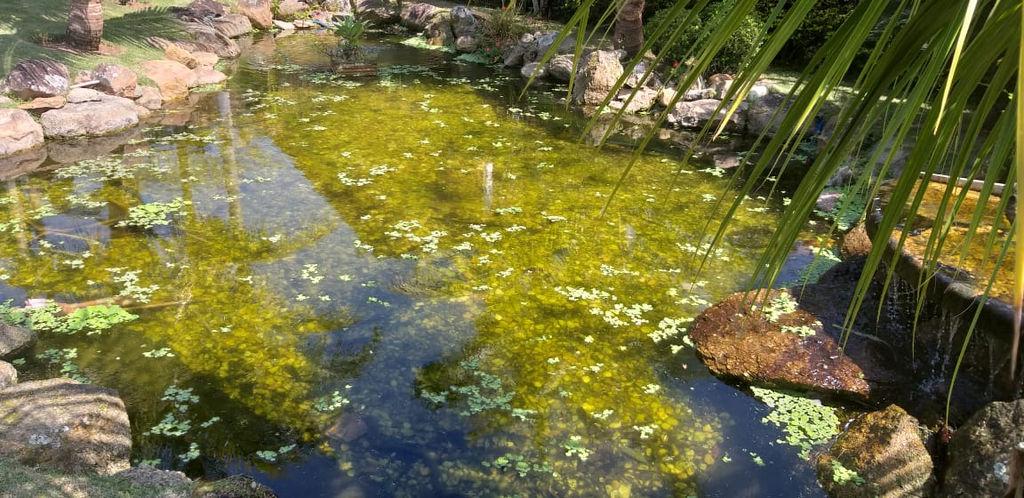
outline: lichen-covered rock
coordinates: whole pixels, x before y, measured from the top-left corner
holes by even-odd
[[[249,18],[243,14],[228,13],[214,19],[213,24],[217,31],[229,38],[236,38],[253,32],[253,26]]]
[[[942,487],[938,493],[939,497],[960,498],[985,496],[1000,497],[1008,490],[1013,455],[1024,441],[1024,399],[1011,402],[992,402],[982,408],[957,430],[949,445],[948,452],[949,457]]]
[[[798,389],[836,395],[862,401],[870,397],[871,389],[861,368],[842,352],[835,340],[823,331],[821,322],[808,312],[798,309],[796,300],[787,289],[760,290],[755,293],[736,293],[702,312],[695,320],[690,330],[690,336],[695,343],[698,355],[714,375],[764,387]]]
[[[582,105],[598,105],[603,102],[613,88],[618,79],[624,71],[615,52],[598,50],[590,53],[582,60],[578,69],[572,96],[575,103]]]
[[[439,13],[429,22],[424,31],[425,36],[428,44],[438,46],[453,46],[455,42],[455,37],[451,27],[450,19],[447,13]]]
[[[192,53],[176,44],[171,43],[164,47],[164,57],[168,60],[180,63],[190,69],[198,67],[199,63]]]
[[[187,491],[193,482],[183,473],[179,471],[163,470],[143,466],[130,468],[116,473],[114,477],[131,483],[138,486],[150,488],[158,488],[164,490],[170,490]]]
[[[100,81],[95,87],[101,91],[113,95],[126,98],[134,98],[136,91],[138,80],[137,76],[134,71],[126,67],[114,64],[104,63],[99,65],[92,71],[91,75],[92,79]]]
[[[476,36],[479,29],[479,23],[469,8],[460,5],[452,8],[450,13],[452,30],[456,38],[467,36]]]
[[[11,156],[40,147],[45,142],[42,128],[27,111],[19,109],[0,109],[0,157]],[[3,355],[2,350],[0,350],[0,359]]]
[[[15,64],[5,78],[2,86],[9,92],[23,100],[29,100],[39,97],[51,97],[65,93],[70,86],[70,75],[67,67],[63,64],[51,60],[41,59],[30,59]]]
[[[4,361],[0,361],[0,390],[17,384],[18,378],[17,371],[13,365]]]
[[[843,258],[865,257],[870,253],[872,246],[872,242],[866,231],[865,225],[861,223],[844,235],[842,241],[840,252]]]
[[[866,414],[857,419],[840,435],[827,453],[820,456],[817,463],[819,480],[829,495],[838,498],[911,497],[927,496],[933,484],[932,472],[933,463],[919,431],[918,421],[896,405],[890,405],[887,409]]]
[[[562,82],[566,82],[570,81],[573,69],[573,56],[568,54],[554,56],[548,63],[547,68],[547,73],[551,78]]]
[[[187,97],[189,89],[195,86],[196,82],[194,73],[185,65],[175,61],[165,60],[157,60],[141,63],[143,73],[156,84],[162,96],[165,101],[178,100]]]
[[[202,482],[196,485],[191,496],[195,498],[277,498],[272,490],[257,482],[253,478],[243,475],[237,475],[210,482]]]
[[[268,29],[272,26],[273,20],[273,14],[270,0],[239,0],[236,4],[236,10],[249,19],[253,26],[260,29]]]
[[[427,3],[411,3],[403,5],[400,15],[400,21],[403,26],[415,31],[424,31],[433,19],[445,10]]]
[[[283,0],[279,2],[277,9],[277,17],[283,20],[292,20],[299,14],[309,9],[309,5],[299,0]]]
[[[461,36],[456,38],[455,43],[455,47],[457,51],[465,53],[474,52],[479,46],[479,39],[475,36]]]
[[[11,458],[28,465],[42,465],[68,472],[90,472],[107,475],[128,469],[131,449],[131,435],[128,418],[123,403],[115,391],[66,379],[50,379],[21,383],[0,392],[0,419],[4,424],[4,430],[0,432],[0,456]]]
[[[94,137],[114,134],[137,125],[140,119],[133,100],[108,95],[85,89],[77,89],[69,95],[69,103],[62,108],[44,112],[40,118],[44,133],[48,138],[67,139],[85,137]],[[76,95],[77,90],[84,90]]]

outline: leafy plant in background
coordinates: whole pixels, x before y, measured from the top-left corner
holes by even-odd
[[[337,23],[333,32],[340,38],[338,45],[333,50],[331,55],[345,61],[355,61],[360,60],[363,56],[363,50],[362,46],[366,31],[366,24],[352,17],[345,17],[342,21]]]
[[[866,165],[856,182],[873,199],[884,182],[894,175],[890,196],[875,233],[875,240],[888,240],[920,210],[926,189],[918,189],[919,179],[940,171],[983,184],[961,248],[969,248],[974,238],[985,241],[982,257],[997,264],[979,301],[983,306],[1011,245],[1014,249],[1014,303],[1017,313],[1009,372],[1016,385],[1021,309],[1024,298],[1024,238],[1014,237],[1016,225],[1003,223],[1010,196],[1001,197],[991,229],[978,230],[995,183],[1006,180],[1006,192],[1012,192],[1024,176],[1016,161],[1024,160],[1024,102],[1014,97],[1024,91],[1024,74],[1020,73],[1022,10],[1020,1],[974,0],[857,0],[839,27],[812,56],[775,115],[779,125],[772,136],[761,135],[754,146],[762,152],[755,158],[747,158],[732,181],[739,191],[732,202],[717,201],[726,221],[705,231],[711,245],[703,259],[713,254],[743,200],[769,176],[780,176],[815,125],[816,117],[842,83],[852,87],[833,123],[833,130],[804,174],[750,282],[753,287],[773,286],[829,178],[852,157],[859,155],[869,136],[888,147],[868,148]],[[671,56],[692,63],[671,73],[677,88],[691,88],[701,75],[707,73],[735,34],[744,31],[745,20],[756,12],[758,0],[676,0],[652,26],[638,55],[624,65],[625,70],[602,105],[603,109],[650,49],[678,46],[690,30],[698,29],[701,42]],[[699,132],[695,144],[717,138],[759,79],[822,0],[780,0],[774,3],[718,110],[726,116]],[[967,193],[951,182],[945,187],[923,259],[927,270],[916,285],[919,299],[924,299],[938,259]],[[844,325],[844,343],[876,273],[882,270],[887,290],[897,261],[885,257],[886,244],[878,243],[869,253]],[[559,43],[576,31],[577,55],[588,38],[583,35],[597,0],[580,0],[580,6],[540,62],[549,61]],[[640,141],[634,156],[607,202],[612,202],[635,162],[653,137],[653,132]],[[680,92],[654,120],[659,126],[684,92]],[[704,24],[715,5],[725,13],[718,22]],[[956,362],[953,385],[970,339],[969,331]],[[670,61],[665,53],[659,53],[647,71]],[[610,17],[625,1],[615,0],[603,14]],[[972,333],[983,308],[978,306],[969,326]],[[897,253],[903,248],[908,232],[898,235]],[[603,145],[616,127],[604,125]],[[1024,202],[1016,205],[1017,219],[1024,218]],[[684,166],[694,152],[692,148],[684,158]],[[617,120],[623,111],[612,112]]]
[[[729,2],[716,4],[702,12],[698,24],[681,25],[682,19],[670,17],[672,10],[662,10],[657,12],[646,26],[646,35],[650,36],[660,24],[666,22],[674,29],[683,29],[680,38],[672,43],[666,43],[659,38],[654,46],[655,51],[661,54],[668,61],[686,63],[690,47],[699,46],[705,42],[703,38],[707,33],[703,26],[719,24],[725,15],[729,13]],[[709,73],[733,72],[739,69],[749,53],[756,49],[760,34],[764,28],[764,24],[757,12],[753,12],[743,18],[739,28],[728,39],[708,68]]]

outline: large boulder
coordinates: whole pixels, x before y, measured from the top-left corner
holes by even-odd
[[[17,371],[13,365],[4,361],[0,361],[0,390],[17,384],[18,378]]]
[[[525,78],[531,78],[531,77],[539,79],[546,76],[546,68],[537,62],[532,62],[522,66],[520,70],[521,75]]]
[[[43,59],[31,59],[17,63],[10,71],[3,82],[2,87],[22,100],[29,100],[39,97],[48,97],[60,95],[66,92],[70,84],[70,77],[68,69],[65,65],[51,60]]]
[[[66,139],[111,135],[135,126],[139,123],[139,115],[135,104],[132,100],[104,94],[94,91],[81,88],[71,92],[68,97],[68,104],[62,108],[48,111],[42,114],[41,119],[44,132],[47,138]]]
[[[253,26],[249,18],[245,15],[233,13],[229,13],[213,19],[213,24],[216,30],[223,35],[229,38],[236,38],[253,32]]]
[[[736,293],[702,312],[695,320],[690,329],[690,336],[696,346],[698,355],[714,375],[763,387],[805,390],[846,397],[859,401],[868,400],[872,388],[865,379],[863,370],[843,353],[836,341],[824,332],[822,323],[813,315],[797,307],[796,298],[786,289],[760,290],[755,293]]]
[[[890,405],[887,409],[866,414],[855,420],[837,439],[828,452],[818,457],[817,466],[820,483],[830,496],[838,498],[917,497],[928,496],[933,484],[932,472],[933,462],[920,433],[918,421],[896,405]]]
[[[272,490],[257,482],[253,478],[243,475],[236,475],[215,481],[199,483],[192,492],[191,498],[277,498]]]
[[[862,222],[848,232],[843,236],[840,251],[841,256],[845,259],[863,257],[867,257],[872,248],[872,242],[866,230],[865,226]]]
[[[753,101],[748,100],[750,104],[747,111],[746,122],[747,132],[753,135],[760,135],[763,133],[770,135],[776,133],[785,115],[785,112],[788,107],[785,94],[769,91],[767,94]]]
[[[236,41],[222,33],[211,25],[199,22],[187,22],[182,24],[184,31],[188,34],[189,40],[177,41],[175,43],[192,52],[212,52],[223,58],[234,58],[241,54],[241,50]]]
[[[479,27],[479,22],[469,8],[460,5],[452,8],[450,13],[452,30],[456,38],[467,36],[475,37],[478,33]]]
[[[167,60],[174,61],[186,66],[187,68],[192,69],[199,67],[199,60],[189,51],[176,44],[171,43],[164,47],[164,55]]]
[[[309,9],[309,5],[299,0],[281,0],[278,5],[277,10],[277,17],[283,20],[292,20],[299,14]]]
[[[715,99],[703,99],[699,100],[678,102],[668,117],[668,122],[684,128],[702,128],[710,122],[714,127],[718,127],[726,115],[727,109],[723,107],[719,112],[718,110],[723,101]],[[743,103],[737,111],[730,116],[729,121],[725,129],[734,132],[743,130],[745,122],[744,117],[747,104]]]
[[[707,78],[706,87],[714,92],[713,98],[720,100],[724,99],[733,82],[734,78],[732,75],[719,73],[721,74],[715,74]]]
[[[1024,455],[1021,445],[1024,440],[1024,399],[1011,402],[992,402],[977,412],[957,430],[950,443],[948,451],[949,458],[942,487],[937,496],[942,497],[975,497],[982,496],[1001,497],[1007,492],[1011,477],[1019,479],[1020,475],[1011,476],[1013,469],[1021,470],[1013,460],[1019,461]]]
[[[40,147],[44,142],[44,135],[41,126],[33,120],[32,116],[24,110],[18,109],[0,109],[0,157],[10,156]],[[0,359],[3,355],[3,345],[2,328],[0,328]]]
[[[578,68],[572,97],[574,102],[581,105],[597,105],[604,101],[623,72],[621,64],[615,52],[598,50],[590,53],[582,60]]]
[[[91,78],[100,82],[94,87],[106,93],[117,96],[127,98],[134,98],[136,94],[138,78],[134,71],[126,67],[114,64],[104,63],[97,66],[91,73]]]
[[[197,86],[210,85],[214,85],[222,83],[227,80],[227,76],[223,73],[214,69],[202,67],[192,71],[194,72]]]
[[[221,3],[216,0],[194,0],[179,11],[179,17],[198,20],[212,19],[223,15],[227,13],[226,7]]]
[[[415,31],[424,31],[434,18],[444,12],[444,9],[425,3],[412,3],[403,5],[400,14],[400,21],[403,26]]]
[[[128,417],[123,402],[113,390],[61,378],[21,383],[0,392],[0,416],[5,428],[0,433],[0,456],[16,460],[27,465],[41,465],[70,473],[89,472],[110,475],[128,468],[131,449],[131,434]]]
[[[253,26],[260,29],[268,29],[272,26],[273,16],[270,0],[238,0],[236,7],[237,11],[248,18]]]
[[[165,60],[146,61],[141,64],[144,74],[155,83],[165,101],[170,101],[184,99],[188,94],[189,88],[194,87],[196,83],[195,74],[185,65],[175,61]]]
[[[455,44],[455,37],[451,27],[450,18],[448,14],[444,12],[435,16],[426,27],[424,31],[428,44],[438,46],[451,46]]]
[[[652,88],[645,87],[641,87],[633,90],[627,89],[621,89],[616,99],[609,103],[609,107],[616,110],[623,108],[625,113],[634,113],[646,111],[652,108],[658,97],[658,91]]]
[[[526,62],[530,62],[541,59],[555,42],[559,34],[559,31],[549,31],[547,32],[539,32],[534,34],[532,43],[528,47],[526,57],[525,55]],[[556,54],[565,54],[573,51],[575,40],[575,36],[567,36],[558,47]]]

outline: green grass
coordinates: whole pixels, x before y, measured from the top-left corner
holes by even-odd
[[[124,7],[113,1],[104,1],[105,24],[104,29],[104,39],[108,44],[118,47],[117,53],[109,55],[91,54],[78,54],[43,46],[47,40],[56,41],[62,38],[66,29],[68,0],[34,0],[28,1],[0,2],[0,75],[6,74],[19,61],[31,58],[50,58],[67,64],[72,71],[90,69],[100,63],[113,62],[133,67],[146,60],[162,58],[162,52],[146,43],[146,38],[152,36],[175,38],[181,34],[168,8],[174,6],[187,4],[187,0],[144,0],[142,7]]]
[[[2,496],[13,498],[62,498],[73,496],[127,498],[188,495],[188,485],[173,494],[161,494],[171,489],[137,485],[114,477],[91,475],[67,475],[26,466],[5,460],[0,462],[0,489],[4,490]]]

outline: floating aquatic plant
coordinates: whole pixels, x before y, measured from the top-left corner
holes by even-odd
[[[782,442],[798,448],[800,457],[807,460],[814,446],[827,442],[838,434],[840,422],[834,408],[823,405],[820,400],[794,394],[751,386],[752,394],[773,409],[763,420],[777,426],[783,430],[785,437]]]
[[[126,227],[135,227],[148,229],[158,226],[165,226],[170,224],[173,216],[179,214],[184,207],[189,203],[179,198],[168,202],[153,202],[139,205],[129,208],[128,217],[117,224],[117,226]]]

